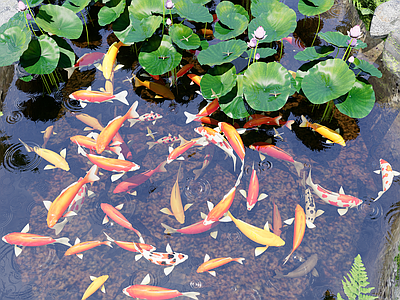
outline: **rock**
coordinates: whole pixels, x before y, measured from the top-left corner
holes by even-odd
[[[383,61],[385,66],[390,72],[394,74],[400,79],[400,33],[397,31],[392,31],[388,36],[385,42],[384,46],[383,57]]]
[[[380,4],[376,9],[373,17],[371,22],[370,31],[371,36],[377,38],[383,38],[387,36],[390,32],[395,31],[400,31],[400,0],[390,0],[390,1]]]
[[[17,2],[15,1],[4,0],[0,0],[0,17],[1,15],[0,22],[0,26],[7,22],[14,14],[18,12],[17,7]]]

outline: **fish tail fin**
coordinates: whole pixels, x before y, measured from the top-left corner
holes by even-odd
[[[284,260],[283,264],[284,266],[289,259],[293,253],[293,249],[289,254]]]
[[[66,218],[61,222],[56,224],[51,228],[55,230],[55,234],[57,235],[61,232],[68,221],[68,218]]]
[[[113,248],[112,243],[111,245],[111,241],[107,240],[109,241],[105,241],[103,242],[105,246],[106,245],[112,248]]]
[[[165,167],[165,166],[167,162],[168,161],[165,161],[161,163],[155,170],[155,172],[167,172],[166,168]]]
[[[73,246],[69,243],[69,238],[64,237],[62,238],[55,239],[55,242],[58,243],[71,247]]]
[[[305,169],[304,168],[304,164],[300,162],[296,161],[293,162],[293,163],[299,177],[301,177],[300,174],[301,170]]]
[[[277,270],[275,270],[275,274],[277,274],[272,278],[278,278],[276,279],[284,277],[282,272]]]
[[[237,262],[239,262],[237,263],[243,264],[243,260],[244,262],[245,258],[237,258],[233,260]]]
[[[197,118],[197,115],[193,114],[190,113],[185,111],[184,113],[187,118],[186,120],[186,124],[187,124],[193,121]]]
[[[314,186],[314,183],[312,182],[311,175],[311,170],[310,168],[309,174],[306,180],[306,184],[312,187]]]
[[[158,143],[156,142],[147,142],[147,145],[149,145],[149,149],[150,149],[156,145]],[[130,121],[129,119],[128,121]]]
[[[292,120],[288,120],[285,124],[286,127],[290,130],[292,130],[292,124],[296,121]]]
[[[302,121],[300,125],[298,126],[301,127],[307,127],[307,123],[308,123],[307,119],[302,115],[301,114],[301,119]]]
[[[90,169],[88,173],[85,177],[87,176],[87,182],[92,182],[100,180],[100,179],[96,174],[98,170],[98,166],[97,165],[93,165]]]
[[[131,107],[128,111],[127,113],[128,119],[134,119],[139,117],[139,115],[136,111],[136,109],[138,105],[138,101],[135,101]]]
[[[129,124],[130,122],[130,127],[131,127],[135,124],[140,121],[140,120],[136,118],[137,119],[128,119]]]
[[[160,224],[165,228],[165,229],[164,233],[166,234],[170,234],[178,232],[177,231],[177,230],[163,223]]]
[[[32,147],[29,146],[20,139],[19,140],[23,145],[25,148],[27,152],[31,152],[34,151]]]
[[[126,98],[128,94],[128,93],[126,90],[121,92],[117,94],[116,94],[114,99],[115,99],[123,103],[124,104],[129,105],[129,103]]]
[[[76,67],[72,66],[74,67],[64,68],[65,71],[67,71],[67,76],[68,80],[70,78],[77,67]]]
[[[183,295],[181,296],[185,296],[192,299],[198,300],[197,296],[201,294],[198,292],[185,292],[181,294]]]
[[[197,170],[193,170],[193,172],[195,175],[195,180],[197,180],[200,176],[202,173],[202,169],[195,169]]]
[[[104,232],[103,232],[105,235],[108,241],[112,242],[116,241],[112,239],[109,235]]]

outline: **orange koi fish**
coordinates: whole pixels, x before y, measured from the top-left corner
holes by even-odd
[[[201,121],[201,117],[209,116],[210,115],[216,111],[220,107],[218,97],[211,102],[206,105],[203,109],[201,109],[199,113],[195,115],[185,111],[184,113],[187,118],[186,123],[187,124],[193,121]]]
[[[301,116],[302,122],[299,126],[300,127],[308,127],[312,129],[328,139],[327,143],[336,143],[340,145],[345,146],[346,144],[342,136],[337,132],[325,126],[316,123],[312,123],[308,122],[306,118],[303,115]]]
[[[102,71],[104,76],[106,80],[110,80],[114,71],[121,67],[115,67],[116,61],[116,57],[120,47],[124,45],[121,41],[118,42],[114,42],[109,48],[107,52],[104,57],[102,64],[98,66],[97,65],[98,69]]]
[[[182,204],[180,192],[179,187],[179,183],[178,185],[180,175],[181,165],[179,166],[178,172],[176,181],[172,189],[170,200],[171,210],[167,208],[164,208],[160,210],[163,213],[169,215],[173,215],[179,223],[183,224],[185,220],[185,216],[184,213],[189,207],[193,205],[193,203],[187,203],[183,208]]]
[[[273,225],[272,229],[273,233],[279,236],[282,232],[281,228],[283,227],[282,221],[278,207],[275,203],[274,199],[273,201]]]
[[[165,86],[162,85],[157,83],[145,80],[146,81],[142,81],[133,74],[132,77],[134,80],[134,84],[136,88],[142,86],[143,86],[149,89],[157,94],[162,96],[165,98],[173,100],[175,99],[175,96],[170,89]]]
[[[171,163],[174,160],[184,160],[184,158],[179,156],[185,152],[190,148],[195,145],[206,146],[208,143],[206,139],[207,138],[197,138],[189,141],[187,141],[176,148],[174,150],[172,147],[168,147],[170,152],[167,158],[167,164]]]
[[[219,224],[219,221],[214,222],[208,225],[204,225],[202,220],[200,221],[195,223],[191,225],[178,229],[173,228],[163,223],[160,224],[165,228],[164,234],[168,234],[176,233],[187,234],[199,234],[207,231],[213,228]],[[215,239],[217,236],[217,231],[214,231],[209,234]]]
[[[278,125],[279,127],[280,123],[279,122],[282,117],[283,116],[278,116],[273,118],[268,116],[264,116],[257,118],[253,118],[253,119],[247,122],[243,125],[243,128],[250,128],[262,125]]]
[[[90,276],[90,279],[93,281],[86,290],[81,300],[84,300],[91,296],[92,294],[100,288],[103,293],[105,293],[105,289],[104,285],[105,281],[107,281],[109,277],[108,275],[104,275],[99,277]]]
[[[194,74],[186,74],[187,76],[188,77],[195,83],[199,86],[200,86],[200,81],[201,83],[202,76],[201,76]]]
[[[213,30],[211,29],[206,29],[202,28],[198,30],[197,29],[197,33],[202,36],[205,36],[205,38],[213,38]]]
[[[75,135],[77,136],[70,137],[71,142],[76,143],[74,144],[80,145],[91,150],[95,151],[96,149],[96,140],[98,136],[98,134],[93,132],[87,136]],[[108,146],[104,149],[113,152],[118,155],[120,155],[122,150],[120,146],[119,145],[115,146]],[[95,137],[93,138],[90,137]]]
[[[171,84],[179,78],[186,74],[190,69],[194,67],[194,64],[186,64],[177,72],[175,76],[172,74],[169,78]],[[173,72],[169,72],[170,74]]]
[[[81,107],[83,108],[87,106],[87,103],[94,103],[113,102],[113,100],[117,100],[123,103],[124,104],[129,105],[129,103],[126,98],[127,94],[128,96],[128,91],[123,91],[115,95],[113,95],[107,92],[96,91],[92,91],[90,87],[85,90],[80,90],[76,91],[69,95],[69,98],[80,102]]]
[[[80,238],[76,238],[74,246],[72,246],[65,252],[64,256],[74,255],[75,254],[81,259],[82,259],[84,254],[80,253],[91,249],[101,245],[106,245],[112,248],[111,242],[109,241],[103,241],[105,242],[98,241],[94,241],[80,242]]]
[[[255,168],[254,167],[254,161],[253,163],[252,172],[249,184],[249,189],[248,187],[249,192],[248,195],[247,195],[245,190],[242,189],[238,191],[242,194],[243,198],[244,196],[247,200],[247,210],[250,211],[254,207],[257,202],[262,200],[269,196],[263,193],[259,195],[258,196],[259,190],[259,183]]]
[[[41,157],[53,165],[46,165],[44,169],[45,170],[53,169],[55,168],[59,168],[66,171],[69,171],[70,169],[69,165],[65,159],[66,155],[66,149],[64,149],[58,154],[50,150],[44,148],[40,148],[36,146],[32,147],[31,147],[25,143],[20,139],[19,140],[23,145],[28,152],[34,152]]]
[[[193,170],[194,175],[195,173],[195,178],[193,179],[197,180],[208,166],[213,158],[215,148],[211,144],[206,146],[205,151],[206,154],[205,154],[203,163],[201,168],[199,169]]]
[[[373,201],[377,201],[382,195],[385,192],[389,189],[393,181],[394,176],[399,176],[400,174],[399,172],[393,170],[390,164],[386,161],[382,159],[380,159],[380,168],[379,170],[375,170],[374,173],[379,174],[381,173],[382,177],[382,191],[380,191],[379,190],[377,198]]]
[[[44,142],[42,146],[42,148],[46,148],[45,147],[48,141],[52,134],[54,135],[57,133],[53,132],[54,126],[55,125],[51,125],[46,128],[46,129],[47,130],[40,132],[44,134],[43,137]]]
[[[21,232],[13,232],[6,235],[1,238],[6,243],[14,245],[14,251],[17,258],[23,250],[16,245],[23,246],[41,246],[56,243],[60,243],[66,245],[70,247],[69,238],[63,237],[64,238],[52,239],[54,238],[39,235],[28,233],[29,229],[29,224],[27,224],[22,230]]]
[[[215,277],[217,272],[213,271],[209,271],[215,268],[219,267],[233,261],[235,261],[241,264],[243,264],[244,259],[246,258],[233,258],[229,257],[217,258],[210,260],[210,257],[207,253],[204,258],[204,262],[198,267],[197,272],[198,273],[208,272],[210,274]]]
[[[236,186],[235,185],[228,193],[224,195],[223,199],[222,199],[214,208],[212,203],[208,201],[207,203],[210,211],[206,218],[204,219],[203,224],[206,226],[211,224],[221,219],[227,211],[228,211],[232,204],[234,199],[236,190]]]
[[[128,111],[124,116],[118,116],[109,122],[107,126],[103,129],[97,138],[96,143],[96,150],[98,154],[101,154],[109,144],[116,134],[122,125],[127,119],[134,118],[139,118],[139,114],[135,111],[138,105],[138,101],[135,101],[131,107]]]
[[[289,255],[285,258],[283,265],[288,261],[290,257],[294,252],[300,245],[304,236],[306,224],[306,217],[305,213],[303,209],[298,203],[295,210],[294,227],[293,248]],[[285,223],[289,225],[293,222],[293,217],[292,219],[286,220]]]
[[[97,166],[92,166],[89,171],[83,179],[79,181],[73,183],[63,190],[60,194],[51,204],[48,209],[47,220],[47,224],[49,228],[52,228],[58,221],[64,213],[68,208],[75,197],[84,184],[96,181],[100,179],[96,174],[97,170]],[[67,214],[63,217],[68,216]]]
[[[306,48],[305,46],[299,38],[290,37],[286,37],[281,39],[284,40],[288,42],[292,45],[295,46],[300,49],[303,50]]]
[[[139,237],[140,243],[144,243],[144,241],[140,232],[134,228],[133,228],[132,224],[118,211],[123,208],[123,204],[121,204],[115,207],[115,209],[112,205],[105,203],[101,203],[101,208],[106,215],[103,220],[102,224],[108,223],[109,219],[107,218],[110,218],[120,225],[135,232]]]
[[[220,122],[219,125],[220,130],[223,132],[228,141],[239,157],[242,161],[243,162],[244,162],[245,152],[245,150],[243,142],[239,134],[235,128],[231,125],[227,123],[223,122]]]

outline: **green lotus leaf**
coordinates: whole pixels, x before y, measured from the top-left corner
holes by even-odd
[[[262,42],[269,42],[276,41],[287,36],[294,31],[297,25],[296,16],[295,11],[290,8],[286,5],[280,2],[274,1],[270,1],[264,5],[267,10],[251,21],[248,27],[248,35],[250,40],[254,31],[260,26],[262,26],[266,32],[267,36]]]
[[[107,1],[106,5],[101,8],[98,14],[98,22],[100,26],[104,26],[109,24],[116,20],[122,13],[123,12],[125,8],[126,2],[125,0],[112,0],[108,2]]]
[[[355,69],[359,69],[371,75],[371,76],[375,76],[379,78],[383,77],[382,76],[382,73],[375,67],[371,64],[366,61],[361,59],[355,58],[354,61]]]
[[[257,48],[256,53],[260,54],[260,58],[265,58],[273,55],[277,52],[276,49],[268,48]],[[252,56],[252,60],[254,57],[254,50],[246,50],[245,53],[247,53],[247,57]]]
[[[276,62],[265,63],[263,62],[257,62],[250,65],[250,66],[244,73],[244,94],[248,104],[253,110],[268,111],[276,111],[283,107],[292,91],[291,76],[288,71],[280,64]]]
[[[79,38],[82,32],[83,28],[82,22],[76,14],[72,11],[67,8],[60,6],[49,4],[40,7],[36,19],[37,24],[45,30],[53,34],[71,39],[75,39]]]
[[[89,4],[91,0],[66,0],[62,6],[69,9],[75,13],[77,13],[82,10]]]
[[[139,0],[132,0],[132,1],[129,7],[130,8],[129,10],[133,17],[139,20],[146,18],[150,16],[154,13],[158,13],[162,14],[163,12],[164,4],[165,0],[145,0],[147,1]]]
[[[75,54],[72,48],[67,42],[66,40],[57,36],[54,35],[50,37],[56,42],[58,46],[60,51],[60,55],[59,60],[57,67],[60,68],[67,68],[72,67],[75,63]]]
[[[146,44],[144,44],[139,55],[139,62],[146,71],[153,75],[161,75],[173,69],[178,66],[181,60],[182,56],[181,54],[177,52],[172,43],[171,37],[167,35],[164,35],[161,41],[159,37],[155,36],[148,40]]]
[[[195,49],[199,47],[201,43],[200,38],[198,35],[193,32],[193,30],[186,26],[181,24],[174,24],[174,25],[170,27],[169,32],[173,42],[179,47],[182,49]]]
[[[338,110],[342,113],[352,118],[361,118],[365,117],[370,113],[374,106],[375,102],[375,94],[372,85],[356,80],[351,90],[349,91],[345,101],[335,104]]]
[[[215,25],[215,30],[214,35],[217,39],[226,40],[237,36],[243,33],[246,29],[248,25],[249,19],[248,13],[246,11],[243,7],[239,5],[235,5],[229,1],[224,1],[219,3],[216,9],[216,13],[219,20]]]
[[[0,26],[0,34],[4,32],[7,29],[13,27],[20,27],[22,30],[27,25],[25,17],[23,12],[18,12],[13,16],[5,23]],[[28,28],[25,29],[29,31],[30,32],[28,29]]]
[[[213,65],[219,65],[225,63],[230,62],[237,58],[247,49],[247,43],[241,40],[229,40],[231,41],[226,41],[210,46],[206,49],[200,52],[198,56],[198,60],[200,64]]]
[[[217,97],[221,97],[225,95],[232,89],[236,82],[236,69],[234,65],[228,63],[218,66],[213,67],[215,68],[210,69],[208,73],[203,76],[200,83],[201,93],[205,99],[213,99]]]
[[[25,82],[30,82],[33,78],[33,76],[31,75],[26,75],[28,76],[20,77],[19,79]]]
[[[318,33],[318,36],[327,42],[332,44],[338,47],[346,47],[347,49],[348,45],[347,42],[350,42],[351,38],[350,37],[339,32],[327,32],[323,33]],[[362,49],[368,46],[367,45],[367,44],[359,40],[358,40],[356,46],[351,48],[356,49]]]
[[[191,0],[192,2],[197,4],[204,5],[211,1],[212,0]]]
[[[201,50],[205,50],[209,47],[209,43],[205,40],[202,40],[200,46],[201,46]]]
[[[36,6],[42,3],[45,0],[23,0],[23,1],[26,6],[28,3],[31,8]]]
[[[221,110],[230,118],[237,119],[244,118],[250,115],[247,109],[243,96],[243,81],[244,75],[238,75],[237,77],[236,84],[229,93],[219,98],[219,102]]]
[[[302,51],[297,53],[294,57],[297,60],[301,61],[305,61],[314,60],[328,55],[334,51],[336,49],[332,46],[315,46],[313,47],[309,47]]]
[[[327,11],[333,6],[334,2],[334,0],[309,0],[311,1],[305,0],[299,0],[298,7],[299,12],[304,15],[309,16],[319,15],[320,14]]]
[[[177,0],[179,1],[174,2],[177,13],[183,18],[185,18],[192,21],[206,23],[210,23],[214,20],[208,9],[200,4],[194,3],[192,1],[182,0]]]
[[[7,28],[4,25],[5,30],[0,32],[0,66],[5,66],[10,65],[19,59],[21,55],[28,47],[29,43],[31,39],[31,34],[28,28],[23,25],[22,27],[18,26]]]
[[[322,104],[339,97],[345,94],[352,88],[355,81],[355,76],[346,63],[340,59],[329,59],[329,60],[321,62],[317,64],[309,70],[307,75],[303,77],[302,85],[302,89],[305,95],[312,104]]]
[[[21,65],[29,74],[49,74],[54,71],[58,64],[60,56],[60,50],[56,42],[51,38],[46,35],[42,35],[37,39],[30,41],[28,49],[21,55],[20,60]]]

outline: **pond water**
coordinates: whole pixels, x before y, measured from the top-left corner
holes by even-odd
[[[150,284],[184,292],[200,292],[199,299],[330,299],[339,292],[343,295],[341,281],[350,269],[355,255],[361,254],[372,284],[376,283],[375,259],[389,231],[391,208],[398,200],[399,181],[376,202],[372,202],[382,188],[381,176],[373,173],[379,166],[380,157],[390,162],[394,170],[400,170],[400,163],[394,151],[386,146],[385,135],[399,111],[377,104],[367,118],[355,120],[335,112],[332,121],[324,124],[341,130],[347,146],[326,143],[324,138],[308,129],[299,127],[301,114],[317,121],[323,113],[324,107],[313,107],[301,97],[291,98],[279,114],[286,120],[296,120],[292,131],[284,127],[276,128],[283,138],[275,137],[272,128],[266,126],[257,131],[246,132],[242,137],[246,146],[272,137],[274,144],[292,155],[295,160],[304,164],[304,176],[311,167],[313,182],[337,193],[342,185],[346,193],[362,199],[364,204],[340,216],[334,206],[327,205],[315,196],[317,208],[326,211],[315,220],[316,229],[306,229],[302,243],[283,267],[282,262],[292,249],[293,226],[285,227],[281,236],[286,243],[283,247],[272,247],[256,258],[253,251],[258,245],[242,234],[232,222],[218,224],[217,239],[212,238],[208,232],[196,235],[165,234],[161,222],[176,229],[200,221],[200,212],[208,213],[207,201],[217,204],[234,185],[240,171],[240,159],[234,171],[232,160],[217,148],[213,151],[211,162],[196,180],[193,171],[201,168],[206,154],[211,152],[209,146],[192,148],[184,154],[185,161],[166,164],[167,173],[156,173],[132,193],[112,193],[121,180],[110,182],[111,172],[101,171],[100,180],[88,187],[95,195],[86,200],[81,209],[56,238],[67,236],[72,244],[78,236],[81,241],[106,240],[105,232],[117,241],[139,241],[134,233],[113,222],[103,223],[104,213],[100,207],[101,203],[124,204],[121,212],[143,236],[146,243],[156,246],[163,253],[168,243],[174,251],[190,256],[186,261],[176,266],[171,275],[165,276],[163,268],[143,258],[135,261],[135,253],[124,250],[114,244],[112,248],[103,245],[84,252],[82,260],[75,256],[63,256],[68,247],[58,243],[40,247],[26,247],[16,259],[12,245],[0,241],[0,299],[79,299],[91,282],[89,276],[109,275],[105,295],[98,291],[89,299],[128,299],[121,291],[129,285],[140,283],[146,274],[150,274]],[[77,90],[91,86],[94,91],[104,87],[104,79],[100,71],[90,67],[74,73],[70,79],[63,77],[63,82],[50,93],[43,92],[43,83],[40,78],[26,84],[14,75],[3,104],[4,116],[0,118],[2,164],[0,170],[1,195],[0,235],[20,231],[29,222],[31,233],[56,237],[54,230],[48,228],[46,222],[47,213],[43,201],[53,201],[63,189],[85,175],[90,167],[86,158],[77,153],[77,146],[70,141],[70,136],[87,134],[86,127],[73,113],[84,113],[96,118],[104,125],[115,117],[126,113],[128,106],[118,103],[89,104],[83,110],[76,101],[68,99],[68,95]],[[163,116],[154,123],[143,121],[129,127],[128,122],[119,131],[132,154],[131,160],[140,165],[140,169],[122,178],[154,169],[167,158],[169,145],[156,145],[149,150],[147,142],[153,142],[148,130],[152,131],[156,140],[169,134],[189,139],[198,137],[193,129],[201,125],[197,122],[185,124],[184,110],[195,114],[207,103],[195,92],[200,89],[184,76],[173,90],[176,100],[157,99],[146,88],[132,86],[132,72],[141,73],[133,47],[121,47],[116,61],[125,66],[114,74],[114,93],[127,90],[129,103],[139,102],[137,110],[140,115],[153,111]],[[260,192],[269,194],[248,213],[245,199],[238,191],[230,210],[235,217],[260,228],[273,221],[273,201],[277,205],[283,220],[294,217],[296,204],[304,206],[305,190],[293,165],[270,157],[262,161],[257,152],[246,148],[243,177],[238,188],[247,190],[253,163],[259,180]],[[43,144],[43,130],[54,124],[54,133],[45,147],[58,153],[65,147],[70,170],[43,170],[47,162],[33,153],[28,153],[18,139],[31,146]],[[90,31],[91,50],[83,38],[70,44],[78,56],[93,51],[105,52],[116,39],[107,28],[93,27]],[[161,213],[160,209],[170,206],[170,195],[181,165],[179,184],[183,203],[194,203],[185,213],[185,222],[182,226],[172,217]],[[222,257],[245,258],[243,265],[233,262],[217,269],[217,276],[196,272],[206,253],[212,258]],[[318,254],[317,278],[309,274],[296,278],[275,278],[275,270],[287,273],[297,268],[313,254]],[[322,31],[352,27],[341,17],[340,2],[322,17]],[[308,46],[312,41],[317,19],[298,21],[296,33]],[[282,63],[288,69],[296,70],[301,64],[292,58],[300,48],[285,42]],[[212,115],[216,120],[232,122],[221,111]],[[196,65],[192,72],[202,74],[201,66]],[[295,1],[285,1],[292,8],[296,7]],[[192,56],[185,55],[189,63]]]

